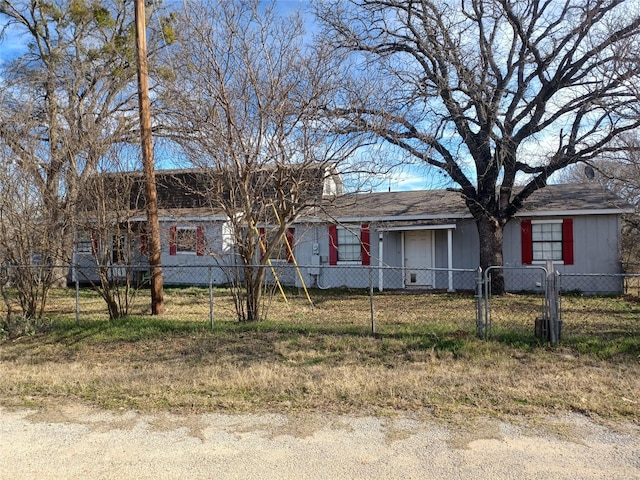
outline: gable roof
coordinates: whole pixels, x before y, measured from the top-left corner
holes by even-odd
[[[452,190],[421,190],[420,191],[380,192],[345,194],[325,204],[325,211],[330,217],[343,222],[354,221],[433,220],[453,220],[471,217],[460,192]],[[596,183],[589,184],[567,184],[549,185],[533,193],[517,216],[546,216],[570,214],[575,215],[584,214],[624,213],[630,211],[630,206],[614,194]]]
[[[162,212],[190,211],[191,215],[208,209],[209,215],[213,212],[221,213],[220,200],[229,200],[235,194],[233,190],[238,180],[231,174],[227,176],[224,172],[216,170],[196,169],[176,169],[174,170],[157,170],[155,174],[158,209]],[[268,165],[251,171],[248,176],[256,191],[268,202],[282,195],[297,203],[319,205],[325,197],[340,195],[343,190],[343,184],[336,169],[330,166],[306,164],[302,165]],[[143,211],[146,205],[145,190],[145,176],[139,171],[113,173],[107,172],[96,175],[91,179],[88,188],[104,192],[108,196],[121,199],[120,208]]]

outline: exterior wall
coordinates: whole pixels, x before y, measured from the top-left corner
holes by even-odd
[[[458,222],[452,233],[452,268],[458,270],[477,270],[479,262],[479,244],[476,226],[472,221],[463,220]],[[436,230],[434,238],[436,243],[435,256],[435,267],[439,269],[448,269],[448,230]],[[475,275],[470,272],[453,272],[453,287],[455,291],[475,289]],[[449,272],[440,270],[435,272],[435,289],[449,289]]]
[[[354,261],[329,266],[329,237],[327,223],[295,224],[294,251],[300,274],[291,263],[273,262],[281,284],[300,287],[303,281],[307,287],[328,288],[368,288],[371,282],[377,289],[382,276],[384,290],[404,287],[402,249],[403,233],[399,231],[383,231],[383,258],[379,260],[379,225],[370,224],[370,267]],[[208,285],[210,278],[216,285],[230,283],[229,270],[222,267],[238,263],[234,251],[224,239],[222,222],[161,222],[162,264],[164,268],[164,281],[166,285]],[[578,274],[618,274],[622,272],[619,254],[621,220],[618,215],[573,216],[573,239],[574,265],[555,264],[555,268],[562,274],[562,288],[566,291],[579,291],[585,293],[609,293],[621,291],[621,280],[617,278],[578,276]],[[503,249],[507,289],[513,291],[540,291],[544,282],[543,272],[539,267],[522,264],[521,218],[515,218],[505,228]],[[476,270],[479,264],[479,240],[476,226],[472,220],[460,220],[452,232],[453,269]],[[171,225],[184,226],[203,225],[206,245],[204,256],[193,253],[170,254],[169,233]],[[447,230],[434,230],[435,269],[447,269]],[[475,288],[474,275],[453,275],[454,290],[471,290]],[[435,289],[448,289],[448,271],[435,271]],[[78,255],[78,264],[82,267],[96,267],[92,255]],[[272,281],[273,276],[269,268],[267,280]],[[140,255],[141,265],[146,264],[146,258]],[[134,239],[133,251],[139,248]],[[562,218],[548,216],[549,220]],[[374,266],[383,266],[382,272]],[[98,275],[92,275],[94,282]]]
[[[233,257],[231,252],[222,252],[222,225],[218,222],[179,222],[164,222],[160,222],[163,275],[163,281],[165,285],[208,285],[210,275],[213,284],[224,284],[229,283],[228,271],[223,268],[209,268],[211,267],[227,265]],[[184,227],[204,226],[204,255],[197,255],[191,252],[178,252],[174,255],[170,255],[170,230],[171,226]]]
[[[318,276],[309,283],[310,286],[316,286],[320,288],[368,288],[370,284],[369,272],[369,268],[358,262],[340,262],[336,265],[329,265],[329,236],[328,225],[324,224],[315,225],[315,237],[318,241],[320,260],[320,267]],[[377,231],[371,225],[370,236],[372,240],[373,248],[371,248],[371,264],[377,264]]]
[[[619,216],[613,215],[595,215],[591,216],[579,216],[573,217],[574,264],[570,265],[556,264],[556,269],[561,273],[621,273],[620,252],[620,233],[621,229]],[[521,218],[513,219],[505,228],[503,253],[505,266],[522,266],[522,253]],[[548,220],[561,219],[564,217],[549,217]]]
[[[466,269],[476,269],[480,263],[479,253],[480,245],[478,233],[476,225],[474,221],[465,219],[457,223],[456,228],[453,233],[453,268]]]
[[[578,291],[589,294],[600,293],[618,293],[622,291],[622,279],[613,277],[606,277],[606,274],[621,274],[620,248],[621,222],[619,215],[592,215],[590,216],[558,217],[535,218],[542,220],[559,220],[567,218],[573,218],[573,247],[574,261],[572,265],[565,265],[560,262],[554,263],[554,269],[560,273],[562,279],[561,288],[565,291]],[[532,266],[522,264],[522,251],[521,218],[515,218],[505,228],[503,253],[505,266],[514,268],[506,276],[508,289],[517,290],[539,290],[540,274],[523,275],[523,268],[528,268]],[[545,267],[544,263],[534,262],[534,266]],[[595,277],[580,274],[603,274]]]

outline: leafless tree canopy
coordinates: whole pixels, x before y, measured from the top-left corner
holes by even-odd
[[[163,132],[182,146],[189,163],[210,176],[208,195],[211,206],[222,210],[233,224],[238,253],[245,267],[244,278],[248,301],[246,309],[239,314],[242,319],[260,319],[258,304],[264,269],[250,267],[259,259],[260,243],[257,227],[268,229],[267,237],[276,240],[264,246],[266,259],[284,237],[289,226],[308,208],[320,202],[324,172],[345,167],[362,140],[333,135],[329,121],[318,113],[336,92],[336,64],[327,51],[312,50],[306,45],[301,18],[295,15],[283,18],[274,14],[275,3],[252,0],[237,2],[195,2],[186,4],[176,29],[185,40],[180,51],[169,62],[175,73],[175,80],[162,94],[167,107],[162,114],[164,124],[170,126]]]
[[[2,63],[0,77],[2,93],[0,97],[0,142],[10,150],[12,160],[30,175],[45,205],[47,219],[59,228],[53,235],[67,240],[64,225],[70,225],[74,210],[81,198],[83,182],[98,169],[99,163],[114,144],[134,139],[138,120],[136,102],[133,16],[130,4],[116,1],[93,3],[81,0],[57,0],[50,2],[32,0],[0,1],[0,22],[23,40],[26,47],[19,57]],[[67,261],[70,250],[59,247],[56,255],[59,261]],[[156,50],[165,41],[156,35]]]
[[[614,192],[621,198],[625,199],[636,211],[624,216],[622,234],[622,265],[625,272],[640,273],[640,134],[636,133],[621,136],[617,141],[622,150],[609,155],[604,155],[591,161],[586,165],[575,165],[563,172],[563,180],[576,183],[591,182],[596,182],[605,188]]]
[[[79,217],[87,198],[92,199],[101,192],[87,189],[87,180],[103,167],[116,147],[135,139],[138,119],[136,103],[133,13],[131,2],[75,0],[0,0],[0,32],[21,40],[24,46],[15,58],[4,58],[0,66],[0,143],[2,166],[2,222],[0,234],[5,259],[14,265],[30,265],[36,258],[53,267],[45,276],[41,272],[24,282],[25,296],[39,291],[38,302],[44,303],[47,291],[53,282],[66,286],[68,269],[64,267],[71,259],[74,229],[82,226]],[[162,24],[151,23],[153,53],[168,43]],[[38,317],[37,309],[23,305],[24,315]],[[21,272],[36,271],[22,267]],[[114,163],[105,167],[113,171]]]
[[[365,84],[374,78],[379,95],[363,98],[356,89],[346,93],[343,107],[332,111],[348,121],[348,130],[373,132],[394,146],[445,172],[459,187],[472,214],[476,218],[482,242],[481,265],[501,264],[501,228],[519,209],[532,192],[545,186],[551,175],[568,166],[621,147],[612,140],[640,125],[640,106],[637,87],[640,76],[640,6],[636,0],[460,0],[455,2],[434,0],[331,0],[320,3],[317,12],[324,25],[323,35],[332,45],[361,59],[361,70],[355,73]]]

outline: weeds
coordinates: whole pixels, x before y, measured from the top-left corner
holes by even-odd
[[[74,400],[108,408],[133,408],[142,410],[211,411],[307,410],[349,412],[387,412],[405,410],[442,416],[536,414],[561,411],[580,411],[609,418],[623,417],[637,422],[640,412],[636,393],[640,390],[640,326],[636,306],[617,299],[568,298],[562,343],[555,348],[535,338],[527,304],[535,308],[539,299],[507,298],[494,312],[492,335],[487,341],[475,337],[475,319],[468,314],[473,301],[466,297],[441,295],[377,296],[377,332],[372,336],[367,319],[368,297],[346,292],[321,297],[321,307],[311,310],[302,299],[273,303],[272,320],[253,324],[233,322],[233,315],[226,317],[221,292],[216,292],[217,319],[211,329],[206,310],[199,314],[173,315],[157,318],[142,315],[113,321],[99,315],[78,325],[64,312],[63,296],[53,295],[60,313],[47,331],[0,343],[0,403],[8,405],[42,405]],[[183,312],[193,312],[193,301],[203,292],[190,289],[168,293],[168,304],[180,305]],[[85,311],[91,309],[85,298]]]

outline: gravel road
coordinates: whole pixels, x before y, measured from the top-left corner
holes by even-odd
[[[366,416],[312,415],[249,415],[209,414],[197,415],[141,414],[129,411],[107,412],[74,405],[54,410],[13,410],[0,408],[0,479],[261,479],[573,479],[640,479],[640,426],[629,423],[602,426],[580,415],[569,415],[535,420],[515,419],[509,423],[491,419],[446,424],[435,420],[419,420],[410,416],[383,418]]]

